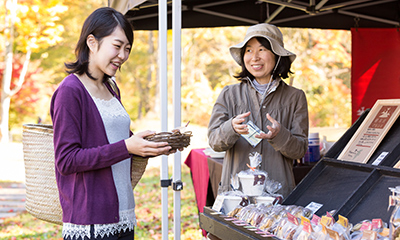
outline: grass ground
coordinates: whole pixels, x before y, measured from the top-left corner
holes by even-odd
[[[161,190],[160,185],[159,168],[154,167],[147,169],[142,178],[135,189],[136,212],[138,224],[135,230],[135,240],[162,239],[161,226]],[[27,213],[23,213],[14,217],[5,219],[0,225],[0,240],[47,239],[62,239],[61,234],[61,226],[45,222],[34,217]],[[201,231],[199,227],[198,212],[196,204],[195,195],[189,169],[186,165],[182,165],[182,179],[184,186],[181,192],[181,240],[193,240],[202,239]],[[169,201],[168,213],[169,225],[169,239],[174,239],[173,226],[173,192],[170,187],[168,193]]]

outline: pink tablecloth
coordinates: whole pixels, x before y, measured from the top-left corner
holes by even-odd
[[[206,204],[208,187],[209,177],[209,172],[207,160],[207,156],[203,152],[204,148],[200,149],[192,149],[185,161],[185,164],[190,168],[192,176],[193,184],[195,192],[197,205],[199,212],[203,213],[203,209]]]
[[[207,156],[203,152],[205,148],[200,149],[192,149],[185,161],[185,164],[189,167],[191,171],[193,184],[195,192],[197,205],[199,212],[203,212],[204,207],[206,204],[208,187],[209,177],[209,171],[208,167]],[[203,230],[203,237],[207,234],[205,230]]]

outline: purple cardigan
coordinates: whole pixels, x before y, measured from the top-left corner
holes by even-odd
[[[123,140],[109,145],[101,116],[93,100],[82,83],[75,75],[71,74],[64,79],[52,96],[50,112],[53,123],[54,133],[55,163],[55,172],[63,214],[63,222],[88,225],[95,224],[115,223],[119,221],[119,206],[117,194],[112,174],[111,165],[131,157]],[[106,84],[109,89],[115,95],[108,84]]]

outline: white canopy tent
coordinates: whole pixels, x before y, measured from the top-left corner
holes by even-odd
[[[180,213],[181,207],[181,196],[180,192],[183,186],[181,179],[181,152],[174,153],[173,175],[172,179],[169,179],[168,166],[168,156],[162,156],[160,171],[161,193],[162,215],[162,240],[168,240],[168,187],[172,184],[174,192],[173,201],[174,211],[174,239],[179,240],[181,229],[181,217]],[[159,42],[159,72],[160,92],[161,114],[161,131],[168,131],[168,100],[167,49],[167,0],[160,0],[158,4]],[[181,124],[181,39],[181,1],[173,1],[172,7],[173,15],[172,19],[173,43],[173,55],[172,59],[173,69],[173,92],[174,126],[179,127]],[[114,8],[124,14],[130,9],[146,1],[144,0],[129,0],[123,1],[113,0],[109,0],[109,6]]]

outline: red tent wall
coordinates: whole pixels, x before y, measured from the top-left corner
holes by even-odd
[[[360,28],[356,29],[351,29],[352,37],[352,80],[351,84],[352,98],[352,122],[356,121],[363,111],[373,106],[377,99],[393,99],[400,98],[400,30],[397,28],[390,29],[382,28],[377,29],[373,28]]]

